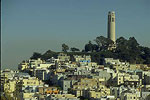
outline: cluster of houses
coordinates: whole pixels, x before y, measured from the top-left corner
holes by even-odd
[[[140,100],[147,100],[150,95],[150,68],[148,65],[140,64],[130,64],[127,62],[122,62],[118,59],[108,58],[103,58],[103,66],[91,61],[91,56],[87,55],[73,55],[72,59],[68,54],[60,53],[57,58],[53,57],[45,61],[39,58],[35,60],[36,59],[31,59],[23,62],[18,65],[19,71],[14,71],[7,69],[1,71],[1,83],[2,91],[11,95],[14,99],[19,100],[85,100]]]

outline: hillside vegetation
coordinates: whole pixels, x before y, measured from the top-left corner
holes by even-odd
[[[62,52],[64,52],[71,56],[72,59],[72,55],[91,55],[92,59],[92,61],[97,62],[99,64],[101,64],[101,60],[105,57],[108,58],[112,57],[111,58],[121,59],[120,60],[129,62],[133,64],[150,64],[150,48],[146,47],[140,45],[134,37],[130,37],[129,39],[125,39],[124,37],[121,37],[117,39],[115,45],[116,43],[116,48],[112,50],[108,50],[109,46],[115,44],[111,40],[102,36],[98,36],[100,37],[96,37],[93,44],[90,40],[89,43],[85,44],[84,48],[81,52],[78,48],[74,47],[71,47],[69,52],[69,46],[63,43],[62,46]],[[57,55],[61,52],[57,52],[49,50],[43,54],[36,52],[35,51],[31,57],[31,59],[36,59],[40,57],[41,58],[45,60],[49,59],[49,58],[53,57],[57,58]]]

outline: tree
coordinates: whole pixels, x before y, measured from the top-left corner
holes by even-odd
[[[52,58],[50,57],[55,57],[56,58],[58,54],[56,52],[50,50],[46,51],[42,56],[42,59],[46,60]]]
[[[141,55],[140,55],[142,59],[146,60],[144,62],[144,64],[150,64],[150,48],[146,47],[144,47],[140,46]]]
[[[130,37],[128,41],[128,46],[131,48],[128,48],[133,50],[134,48],[135,50],[138,49],[139,45],[139,44],[135,38],[134,37]]]
[[[128,40],[127,40],[123,37],[121,37],[116,40],[116,45],[117,49],[116,47],[116,52],[119,53],[123,51],[127,50],[127,44]]]
[[[62,50],[63,52],[67,52],[68,49],[69,51],[69,46],[65,44],[62,44]]]
[[[134,37],[130,37],[129,40],[126,39],[122,37],[121,37],[117,39],[116,42],[117,47],[115,52],[117,53],[119,59],[125,60],[131,63],[142,63],[143,61],[141,55],[140,47],[138,42],[137,41]]]
[[[70,49],[72,52],[79,51],[81,51],[77,48],[74,47]]]
[[[89,52],[98,51],[99,48],[98,45],[94,44],[93,45],[91,41],[89,41],[89,43],[85,45],[85,51],[87,52],[91,51]]]
[[[92,53],[92,47],[93,45],[90,40],[89,43],[85,45],[85,50],[86,52],[91,51]]]
[[[42,55],[40,54],[42,53],[34,52],[32,56],[32,57],[29,58],[34,59],[41,58]]]
[[[95,44],[93,44],[92,47],[92,51],[98,51],[99,50],[99,46]]]
[[[116,45],[119,46],[126,46],[127,44],[127,40],[123,37],[119,37],[116,41]]]
[[[111,39],[107,38],[106,38],[103,36],[99,36],[98,38],[97,36],[95,40],[94,40],[97,44],[99,46],[100,50],[107,50],[109,46],[114,44],[114,43]]]

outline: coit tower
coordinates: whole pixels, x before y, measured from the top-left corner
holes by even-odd
[[[108,33],[108,38],[115,42],[115,12],[113,11],[109,11],[108,14],[108,31],[107,29]]]

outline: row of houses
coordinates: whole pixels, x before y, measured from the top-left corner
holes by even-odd
[[[3,80],[3,90],[9,92],[13,96],[22,100],[75,100],[79,100],[82,98],[92,100],[146,100],[150,94],[150,71],[148,65],[138,64],[130,64],[127,62],[123,62],[118,59],[108,58],[103,58],[103,66],[91,61],[91,56],[87,55],[73,55],[73,60],[66,54],[60,53],[57,58],[52,57],[46,61],[40,59],[40,58],[36,59],[32,59],[25,61],[21,62],[18,66],[19,71],[12,71],[8,72],[4,71],[1,73],[8,75],[0,75]],[[18,75],[22,72],[28,75]],[[16,97],[15,95],[18,91],[19,93]],[[9,73],[11,73],[9,77]]]

